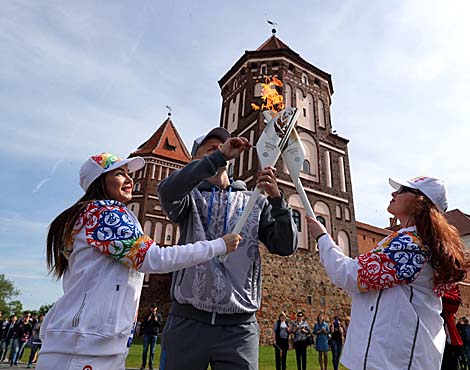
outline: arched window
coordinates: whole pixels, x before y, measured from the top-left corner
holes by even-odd
[[[260,68],[260,74],[264,76],[267,75],[268,71],[267,73],[267,66],[266,64],[262,64]]]
[[[134,202],[127,205],[128,209],[136,215],[138,216],[140,207],[140,204],[136,202]]]
[[[262,94],[262,85],[261,83],[257,83],[254,88],[254,97],[260,97]]]
[[[172,244],[173,232],[173,225],[169,223],[166,225],[165,232],[165,238],[163,243],[166,245],[170,245]]]
[[[163,226],[161,222],[157,222],[155,225],[154,238],[152,239],[156,242],[155,243],[159,244],[161,243],[162,235],[162,226]]]
[[[304,172],[309,174],[311,173],[310,170],[310,163],[306,158],[303,163],[302,170]]]
[[[342,230],[338,232],[338,244],[346,256],[350,256],[350,245],[348,233]]]
[[[140,183],[136,182],[134,186],[134,187],[133,191],[135,192],[139,192],[141,188],[141,187]]]
[[[317,216],[317,220],[323,224],[327,229],[330,234],[331,234],[331,215],[330,210],[327,204],[321,201],[317,201],[314,206],[314,212]]]
[[[299,211],[294,209],[293,211],[292,209],[292,216],[293,220],[297,226],[297,231],[300,232],[302,231],[301,222],[301,215]]]
[[[304,73],[302,75],[302,82],[304,85],[308,85],[309,83],[308,75]]]
[[[342,215],[342,212],[341,207],[342,206],[338,205],[336,207],[336,217],[337,219],[341,219]]]
[[[143,230],[145,235],[150,236],[151,234],[152,222],[150,220],[146,220],[144,224],[144,228]]]
[[[306,223],[305,215],[305,210],[301,200],[298,194],[294,194],[288,198],[288,202],[292,209],[294,222],[296,223],[298,231],[298,247],[302,249],[309,249],[308,240],[308,231]]]
[[[344,212],[345,216],[345,220],[347,221],[351,221],[351,218],[350,209],[347,207],[346,206]]]

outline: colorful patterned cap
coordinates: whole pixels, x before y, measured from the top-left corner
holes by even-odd
[[[447,200],[447,192],[446,187],[444,181],[437,178],[431,177],[426,177],[422,176],[407,180],[402,180],[394,178],[389,178],[389,182],[392,187],[397,190],[402,186],[418,190],[422,193],[434,203],[440,211],[444,213],[447,209],[448,205]]]
[[[128,164],[128,169],[129,173],[134,172],[144,167],[145,163],[144,159],[140,157],[134,157],[126,159],[122,159],[114,154],[108,153],[101,153],[88,158],[86,162],[81,167],[79,172],[80,182],[80,186],[86,191],[92,182],[96,180],[101,174],[108,172]]]

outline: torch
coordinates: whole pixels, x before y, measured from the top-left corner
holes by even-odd
[[[286,147],[300,112],[297,108],[287,108],[272,116],[269,111],[263,112],[265,118],[270,118],[266,127],[262,133],[256,145],[257,153],[261,168],[265,168],[270,166],[274,166],[281,154],[282,150]],[[248,218],[262,189],[256,187],[235,226],[231,233],[239,235]],[[219,256],[219,260],[223,263],[226,261],[227,255]]]

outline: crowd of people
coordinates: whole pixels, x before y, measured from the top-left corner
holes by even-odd
[[[162,209],[180,229],[179,245],[162,248],[144,233],[138,219],[126,206],[132,200],[133,180],[130,174],[145,167],[145,160],[140,157],[122,159],[111,153],[93,155],[80,168],[79,175],[83,196],[53,220],[47,235],[46,252],[48,269],[56,277],[62,280],[64,292],[40,324],[41,351],[36,370],[93,369],[124,369],[126,356],[136,329],[136,315],[145,273],[173,273],[171,292],[172,302],[166,322],[162,328],[160,370],[194,369],[258,370],[259,328],[255,313],[261,308],[261,247],[271,254],[289,256],[297,251],[297,227],[291,210],[277,184],[276,167],[259,169],[255,186],[265,193],[254,196],[243,181],[229,178],[228,163],[251,149],[252,145],[245,137],[232,137],[226,129],[218,127],[194,140],[191,154],[193,160],[161,181],[157,190]],[[340,356],[342,364],[349,368],[400,370],[404,368],[438,370],[443,358],[449,319],[441,317],[443,297],[465,278],[470,265],[468,256],[457,230],[446,222],[447,196],[444,181],[430,177],[419,177],[411,180],[389,179],[393,190],[387,210],[400,222],[397,230],[381,241],[372,251],[353,258],[345,255],[322,224],[313,217],[306,217],[310,236],[317,244],[321,261],[332,283],[352,296],[351,322],[347,325],[337,316],[329,323],[322,312],[309,324],[300,310],[288,323],[285,313],[281,313],[274,326],[277,369],[285,369],[290,337],[293,342],[298,370],[306,370],[306,348],[314,342],[321,370],[328,369],[328,353],[331,348],[333,369],[337,370]],[[2,357],[10,347],[10,365],[16,364],[36,325],[26,315],[19,320],[14,317],[2,330]],[[152,306],[142,323],[144,338],[142,369],[146,367],[149,352],[149,367],[153,368],[153,354],[161,320]],[[238,223],[244,223],[239,235],[230,233]],[[242,217],[245,209],[251,209],[248,218]],[[389,331],[391,322],[397,330]]]
[[[25,311],[19,319],[16,315],[10,315],[9,319],[4,319],[0,310],[0,362],[8,362],[12,366],[17,366],[19,361],[22,359],[25,347],[30,347],[31,349],[27,364],[27,368],[31,368],[33,363],[37,360],[38,351],[41,347],[41,342],[39,334],[44,314],[38,314]]]
[[[339,366],[339,359],[349,323],[349,317],[345,318],[344,323],[339,316],[334,316],[332,324],[325,316],[322,311],[318,314],[314,323],[309,324],[305,317],[303,311],[291,314],[289,320],[285,312],[281,312],[273,327],[273,338],[272,342],[275,350],[275,356],[276,370],[286,370],[287,366],[287,354],[289,350],[295,350],[297,370],[307,370],[307,348],[313,345],[318,353],[318,361],[321,370],[327,370],[328,364],[328,353],[330,349],[332,353],[332,365],[334,370],[338,370]]]

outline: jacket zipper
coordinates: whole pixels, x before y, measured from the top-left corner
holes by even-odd
[[[75,315],[74,316],[72,320],[72,327],[78,327],[81,313],[84,307],[86,298],[86,292],[83,298],[82,302],[79,309]]]
[[[378,312],[379,304],[383,291],[384,290],[381,290],[377,298],[376,306],[375,307],[375,311],[371,325],[369,335],[367,347],[364,360],[364,364],[363,369],[366,370],[368,353],[370,348],[372,334],[375,323],[376,317]]]
[[[408,368],[408,370],[410,370],[411,369],[412,361],[413,360],[415,347],[418,333],[420,320],[419,316],[418,316],[414,335],[413,342],[411,350],[409,363]],[[413,297],[414,291],[413,293],[413,288],[414,287],[410,286],[411,291],[410,298],[410,303],[412,303]]]

